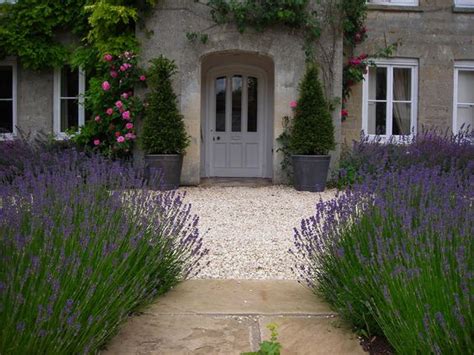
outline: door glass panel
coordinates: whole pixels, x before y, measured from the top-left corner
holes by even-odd
[[[13,131],[13,101],[11,100],[3,100],[5,101],[0,100],[0,133],[12,133]]]
[[[241,132],[242,114],[242,76],[238,75],[232,77],[232,132]]]
[[[381,67],[369,67],[369,100],[387,100],[387,68]]]
[[[386,108],[387,104],[384,102],[369,102],[368,107],[368,134],[375,134],[386,135]]]
[[[394,82],[393,87],[394,101],[411,101],[411,68],[393,68],[393,76]]]
[[[215,124],[216,128],[216,132],[225,132],[226,128],[226,77],[218,77],[215,82],[216,102],[216,120]]]
[[[61,97],[78,97],[79,91],[79,75],[78,70],[71,70],[71,67],[66,66],[61,69]]]
[[[257,78],[253,77],[248,77],[248,113],[247,132],[257,132],[257,118],[258,96],[258,83]]]
[[[13,90],[13,71],[11,66],[0,66],[0,99],[10,99],[12,98]]]
[[[78,100],[74,99],[61,99],[61,132],[65,132],[66,130],[74,127],[78,128]]]
[[[409,135],[411,132],[410,121],[411,123],[411,103],[393,103],[393,108],[392,135]]]
[[[465,103],[474,104],[474,71],[466,71],[468,70],[463,71],[459,70],[458,79],[458,103]]]

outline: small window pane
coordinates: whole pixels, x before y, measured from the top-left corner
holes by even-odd
[[[3,133],[12,133],[13,131],[13,103],[12,99],[7,101],[0,101],[0,134]]]
[[[459,70],[458,79],[458,103],[463,103],[474,104],[474,71],[466,71]]]
[[[369,100],[387,100],[387,68],[381,67],[369,67]]]
[[[232,132],[241,132],[242,112],[242,76],[234,76],[232,79]]]
[[[248,120],[247,127],[248,132],[257,132],[257,125],[258,91],[258,83],[257,78],[253,77],[249,77],[248,80]]]
[[[78,70],[73,70],[68,66],[64,66],[61,71],[61,97],[78,97],[79,91],[79,75]]]
[[[216,132],[226,132],[226,78],[224,77],[217,78],[215,83],[216,99]]]
[[[368,109],[368,134],[373,134],[386,135],[386,108],[387,104],[384,102],[369,102]]]
[[[61,99],[61,132],[65,132],[68,129],[75,127],[77,128],[79,124],[78,117],[78,101],[73,99]]]
[[[13,68],[10,66],[0,66],[0,99],[11,99],[13,96]]]
[[[469,125],[470,129],[474,129],[474,107],[464,105],[457,107],[457,125],[456,130],[460,130],[462,126],[465,130]]]
[[[392,135],[407,135],[411,134],[411,129],[410,125],[411,119],[411,103],[393,103],[393,108]]]
[[[394,68],[393,71],[394,80],[393,91],[395,101],[411,101],[411,68]]]

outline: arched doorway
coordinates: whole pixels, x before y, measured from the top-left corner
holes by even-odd
[[[271,68],[259,58],[251,54],[238,53],[213,55],[203,62],[203,108],[201,124],[202,148],[202,177],[250,177],[265,178],[272,177],[272,143],[273,81]]]

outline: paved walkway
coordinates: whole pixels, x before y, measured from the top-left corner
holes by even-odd
[[[278,324],[279,340],[283,346],[282,354],[322,354],[326,355],[365,354],[359,345],[357,339],[341,322],[325,303],[321,302],[306,288],[294,281],[285,280],[190,280],[183,283],[159,299],[139,316],[132,317],[112,341],[103,353],[108,354],[237,354],[241,352],[257,350],[259,342],[270,338],[266,325],[272,322]]]

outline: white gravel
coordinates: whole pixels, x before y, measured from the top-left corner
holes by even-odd
[[[299,225],[302,218],[310,215],[313,211],[318,198],[329,199],[335,195],[335,190],[330,190],[320,193],[299,192],[288,186],[275,185],[262,187],[186,187],[187,194],[185,201],[192,204],[192,211],[200,217],[200,229],[204,236],[204,246],[210,250],[209,259],[211,263],[196,277],[201,278],[234,279],[296,279],[290,268],[294,262],[287,250],[292,246],[293,236],[293,228]]]

